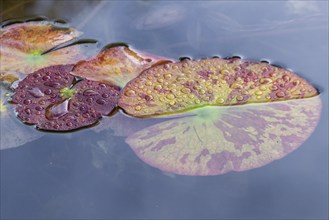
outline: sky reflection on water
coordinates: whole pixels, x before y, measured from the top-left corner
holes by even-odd
[[[55,218],[59,219],[80,218],[236,218],[244,219],[249,218],[328,218],[328,49],[328,1],[272,1],[264,3],[257,1],[244,1],[171,2],[138,1],[134,2],[102,1],[3,1],[2,18],[7,19],[26,16],[46,15],[51,19],[62,19],[84,32],[84,37],[100,39],[100,48],[110,42],[125,42],[139,49],[163,56],[177,58],[183,56],[199,58],[217,55],[224,57],[239,55],[246,59],[267,60],[291,69],[308,80],[320,90],[323,107],[319,123],[314,132],[298,149],[284,158],[261,168],[243,172],[233,172],[223,175],[202,177],[177,175],[154,168],[141,161],[125,142],[125,138],[157,124],[158,120],[149,120],[137,128],[129,127],[129,120],[123,127],[99,129],[95,132],[96,127],[78,132],[64,134],[42,133],[42,137],[16,148],[1,151],[1,218]],[[155,16],[157,11],[173,16],[170,20]]]

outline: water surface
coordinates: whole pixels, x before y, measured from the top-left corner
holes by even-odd
[[[265,3],[258,1],[165,1],[161,2],[145,1],[2,1],[1,15],[3,20],[21,17],[46,16],[51,19],[59,19],[67,21],[73,26],[84,32],[84,38],[94,38],[100,41],[100,47],[112,42],[125,42],[136,48],[163,56],[177,58],[185,56],[199,58],[215,56],[228,57],[238,55],[246,59],[263,60],[291,69],[308,80],[320,90],[323,108],[320,120],[313,134],[296,150],[282,159],[260,168],[242,172],[231,172],[223,175],[202,177],[177,175],[165,172],[150,166],[139,159],[126,143],[123,134],[124,128],[110,128],[95,132],[92,128],[70,133],[43,133],[42,137],[19,147],[1,151],[1,219],[43,219],[102,218],[106,219],[131,218],[202,218],[275,219],[328,218],[328,45],[328,1],[269,1]],[[146,123],[153,124],[152,120]]]

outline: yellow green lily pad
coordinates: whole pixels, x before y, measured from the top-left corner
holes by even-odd
[[[287,101],[223,107],[211,106],[193,110],[194,116],[189,116],[163,122],[151,126],[141,130],[127,137],[126,141],[142,161],[163,171],[184,175],[197,175],[202,176],[223,174],[232,171],[243,171],[263,166],[287,155],[299,147],[313,132],[319,120],[321,111],[321,99],[317,96],[308,99],[292,100]]]
[[[128,114],[138,117],[144,117],[158,115],[175,113],[209,105],[219,106],[238,105],[248,103],[269,102],[310,97],[314,96],[318,94],[317,90],[309,83],[301,77],[290,71],[271,65],[267,63],[247,61],[235,58],[230,59],[212,58],[211,59],[195,60],[196,61],[185,60],[181,62],[171,63],[156,66],[146,70],[137,77],[128,83],[121,92],[118,105]]]

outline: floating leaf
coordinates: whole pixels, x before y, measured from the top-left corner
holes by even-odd
[[[85,44],[72,44],[72,46],[57,48],[59,46],[78,37],[81,33],[74,29],[61,26],[59,24],[49,21],[44,21],[34,22],[30,22],[20,23],[2,27],[0,30],[0,52],[1,58],[0,81],[3,81],[11,83],[25,75],[33,72],[41,68],[53,65],[62,64],[72,64],[82,59],[85,59],[88,53],[85,52]]]
[[[54,47],[78,37],[81,33],[76,30],[72,28],[67,28],[53,22],[49,21],[33,21],[29,22],[21,23],[14,24],[7,26],[1,28],[0,33],[1,45],[6,46],[17,49],[23,51],[28,51],[39,50],[44,52],[53,48]]]
[[[279,102],[252,104],[248,105],[219,107],[210,106],[194,110],[195,116],[182,117],[181,119],[169,120],[146,128],[128,137],[126,141],[135,152],[140,159],[151,165],[164,171],[185,175],[217,175],[232,171],[242,171],[260,167],[285,156],[300,146],[311,134],[315,128],[320,117],[321,103],[319,96],[311,98]]]
[[[102,115],[108,115],[116,106],[119,93],[119,88],[107,83],[103,83],[87,80],[82,80],[78,82],[73,86],[75,78],[69,74],[74,65],[59,65],[44,68],[33,73],[20,82],[13,97],[13,102],[17,104],[16,109],[19,118],[24,122],[30,124],[36,124],[38,129],[61,131],[66,131],[88,126],[96,123],[100,119]]]
[[[178,112],[207,105],[232,105],[257,102],[267,102],[308,97],[317,95],[317,91],[305,80],[290,71],[264,63],[252,62],[234,58],[226,59],[214,58],[194,61],[186,60],[181,62],[164,64],[146,70],[136,78],[128,83],[121,92],[119,102],[119,106],[124,109],[126,113],[135,116],[140,117]]]
[[[150,67],[159,63],[166,62],[170,62],[171,60],[167,58],[136,50],[131,50],[128,46],[120,45],[118,46],[109,46],[101,51],[96,57],[85,61],[81,61],[75,66],[72,74],[78,76],[97,81],[106,81],[111,82],[122,87],[129,81],[137,76],[144,70]]]
[[[43,133],[37,132],[32,128],[27,126],[23,126],[17,119],[11,106],[8,102],[11,92],[5,89],[4,86],[0,85],[0,121],[0,150],[8,149],[11,148],[18,147],[32,141],[37,139],[43,136]]]
[[[107,115],[111,113],[117,104],[119,93],[119,87],[106,83],[102,83],[94,81],[88,80],[82,80],[73,87],[73,88],[77,90],[77,93],[74,98],[78,101],[82,103],[86,103],[94,108],[98,112],[102,115]]]

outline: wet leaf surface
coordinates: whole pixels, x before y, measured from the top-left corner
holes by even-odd
[[[213,58],[193,61],[185,60],[181,62],[159,65],[144,71],[136,78],[128,83],[121,92],[119,102],[119,106],[124,109],[126,113],[139,117],[174,113],[183,111],[208,105],[224,106],[229,105],[238,105],[248,103],[280,101],[290,99],[296,99],[314,96],[318,94],[316,89],[304,79],[290,71],[264,63],[245,61],[237,58],[227,59]]]
[[[150,67],[159,63],[167,62],[171,62],[171,59],[132,49],[127,46],[122,45],[120,46],[109,47],[104,49],[95,57],[89,60],[81,61],[75,66],[72,74],[89,79],[97,81],[104,81],[111,82],[121,87],[125,86],[126,83],[140,74],[144,70]]]
[[[15,104],[17,104],[16,109],[19,118],[24,122],[30,124],[35,124],[40,129],[58,131],[65,131],[72,130],[92,125],[98,122],[102,115],[108,115],[116,106],[119,93],[119,88],[107,83],[103,83],[87,80],[83,80],[76,82],[74,77],[70,73],[74,65],[58,65],[44,68],[33,73],[20,82],[12,99]]]
[[[11,93],[11,91],[7,90],[4,86],[0,84],[0,142],[0,150],[8,149],[18,147],[27,143],[35,140],[43,136],[43,133],[39,132],[32,128],[28,126],[22,126],[22,124],[17,118],[14,113],[13,106],[8,103]]]
[[[78,37],[81,33],[74,29],[65,27],[50,21],[33,21],[27,22],[14,24],[7,26],[1,27],[1,33],[0,37],[2,45],[14,48],[23,51],[27,51],[38,50],[44,52],[54,47]]]
[[[11,83],[16,80],[24,78],[24,76],[41,68],[53,65],[73,64],[82,59],[84,59],[91,54],[85,51],[90,50],[83,43],[61,48],[59,46],[64,45],[64,44],[77,38],[81,33],[74,29],[66,27],[57,23],[49,21],[31,21],[29,22],[19,23],[1,27],[0,32],[0,43],[1,69],[0,80],[2,81]]]
[[[217,175],[232,171],[242,171],[260,167],[285,156],[297,148],[312,134],[320,118],[321,106],[321,99],[317,96],[311,98],[279,102],[254,104],[238,106],[216,107],[210,106],[194,110],[195,116],[182,117],[181,119],[170,120],[148,127],[129,136],[126,141],[136,153],[138,157],[147,163],[161,170],[173,173],[185,175]]]

